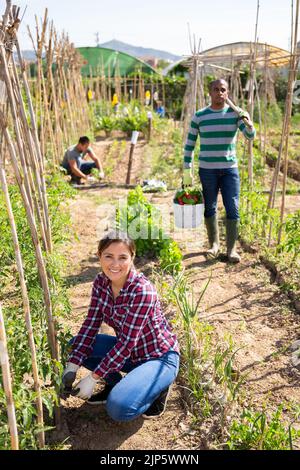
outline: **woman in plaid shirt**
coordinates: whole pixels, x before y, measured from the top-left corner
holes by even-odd
[[[102,271],[94,280],[90,305],[87,316],[77,336],[72,339],[72,351],[69,357],[69,361],[63,375],[63,382],[66,388],[70,389],[76,377],[76,372],[81,365],[93,372],[78,383],[73,394],[85,400],[90,404],[106,404],[109,415],[116,421],[129,421],[141,415],[147,419],[158,417],[164,412],[170,387],[178,374],[179,366],[179,348],[177,339],[163,313],[155,288],[143,273],[138,273],[134,266],[135,244],[125,233],[119,233],[117,239],[114,233],[110,233],[100,241],[98,252]],[[103,321],[115,330],[116,336],[97,334]],[[92,395],[96,384],[102,378],[106,382],[102,392]],[[123,378],[120,372],[128,374]]]

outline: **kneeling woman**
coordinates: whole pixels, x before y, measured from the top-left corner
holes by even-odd
[[[177,339],[162,312],[155,288],[143,273],[138,273],[134,267],[135,243],[124,234],[120,232],[117,239],[113,234],[109,234],[100,241],[98,251],[102,272],[95,278],[88,315],[77,336],[72,339],[72,351],[62,379],[65,387],[71,387],[76,377],[76,372],[81,365],[93,372],[78,383],[74,394],[92,404],[106,404],[108,414],[116,421],[130,421],[141,415],[147,419],[160,416],[165,410],[170,385],[174,382],[179,370],[179,349]],[[116,336],[97,334],[103,321],[115,330]],[[105,386],[103,390],[93,395],[96,384],[101,378],[105,380]],[[120,372],[126,372],[124,379]]]

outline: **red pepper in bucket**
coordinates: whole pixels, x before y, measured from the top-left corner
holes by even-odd
[[[187,188],[179,190],[176,193],[173,202],[176,204],[184,205],[185,204],[194,205],[203,203],[203,197],[202,192],[199,188],[193,187],[195,188]]]

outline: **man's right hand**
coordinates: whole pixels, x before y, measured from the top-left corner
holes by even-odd
[[[76,378],[76,373],[79,368],[79,365],[73,364],[75,363],[68,362],[62,376],[62,382],[65,388],[70,389],[71,389],[74,382]]]
[[[189,167],[188,169],[184,169],[183,174],[183,185],[186,186],[191,186],[193,183],[192,175],[192,171]]]

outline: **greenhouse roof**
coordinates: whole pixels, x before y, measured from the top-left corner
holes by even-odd
[[[201,56],[201,60],[205,61],[211,60],[221,62],[227,61],[231,63],[232,58],[236,62],[249,62],[254,51],[254,43],[248,42],[236,42],[208,49],[202,52]],[[266,59],[269,67],[270,66],[280,67],[289,64],[290,52],[281,48],[264,43],[257,43],[256,56],[256,61],[258,66],[264,66]]]
[[[153,74],[157,74],[158,72],[148,64],[137,58],[125,53],[106,48],[96,47],[80,47],[76,49],[83,57],[83,61],[82,74],[86,76],[92,75],[93,76],[99,76],[103,74],[106,76],[128,76],[129,74],[140,70],[144,73]]]
[[[250,62],[252,56],[254,51],[254,43],[248,42],[236,42],[215,47],[205,50],[199,54],[199,60],[201,65],[211,65],[222,66],[231,68],[233,63],[243,65]],[[256,58],[256,68],[264,67],[266,61],[268,66],[269,67],[284,67],[288,65],[290,58],[290,52],[284,49],[264,43],[257,43]],[[164,70],[164,75],[174,71],[179,66],[183,66],[188,67],[191,57],[184,57],[179,61],[171,65]]]

